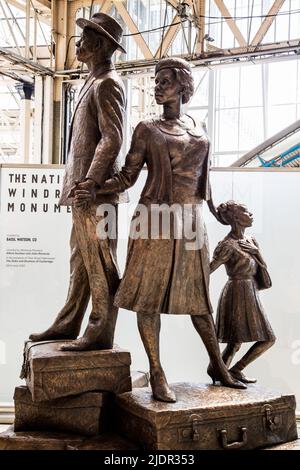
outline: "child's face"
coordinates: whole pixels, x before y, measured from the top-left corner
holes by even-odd
[[[241,205],[235,208],[235,215],[239,224],[243,227],[248,227],[252,226],[253,222],[253,214],[248,210],[246,206]]]

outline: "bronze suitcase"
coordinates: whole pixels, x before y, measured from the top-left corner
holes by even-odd
[[[67,396],[81,394],[90,391],[109,391],[117,394],[129,391],[131,390],[130,366],[131,360],[130,353],[121,349],[116,346],[110,350],[86,351],[75,352],[65,351],[60,351],[60,346],[68,341],[51,341],[39,343],[27,342],[25,346],[24,355],[24,361],[21,376],[26,379],[26,383],[31,393],[33,401],[45,401]]]
[[[210,385],[182,383],[171,385],[177,396],[177,402],[173,404],[154,401],[151,395],[151,388],[135,389],[131,392],[118,396],[116,400],[117,404],[115,419],[118,431],[129,439],[146,449],[155,450],[216,450],[239,449],[253,449],[278,443],[291,441],[297,438],[297,434],[295,414],[295,399],[293,395],[283,394],[265,389],[256,385],[251,385],[245,390],[240,390]]]
[[[80,395],[40,402],[33,402],[29,389],[24,386],[20,386],[15,389],[14,399],[15,405],[15,414],[14,431],[53,431],[79,434],[83,436],[92,436],[97,435],[104,431],[107,427],[109,418],[108,416],[110,407],[110,394],[107,392],[88,392]]]

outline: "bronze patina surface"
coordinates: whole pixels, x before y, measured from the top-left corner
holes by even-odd
[[[296,439],[296,440],[289,442],[284,443],[268,447],[267,447],[261,450],[268,450],[281,451],[285,450],[290,451],[295,450],[299,451],[300,449],[300,439]]]
[[[14,431],[50,431],[72,433],[87,436],[92,436],[100,434],[107,429],[108,423],[108,413],[111,397],[108,392],[89,392],[79,395],[53,400],[38,402],[33,402],[30,391],[26,386],[16,387],[14,396],[15,408],[15,414]]]
[[[167,450],[179,450],[206,449],[215,450],[238,449],[253,449],[276,443],[291,441],[297,439],[297,433],[295,413],[295,396],[266,389],[256,385],[249,385],[246,391],[240,390],[234,390],[220,386],[184,383],[170,385],[177,398],[177,403],[164,403],[154,400],[151,395],[151,389],[137,389],[117,397],[116,421],[119,432],[131,440],[148,449]]]
[[[160,323],[160,314],[186,314],[191,316],[192,323],[204,343],[213,366],[211,373],[212,378],[220,380],[225,386],[241,388],[246,386],[230,375],[222,360],[216,336],[208,290],[209,278],[209,256],[207,236],[202,214],[202,203],[206,200],[212,213],[221,220],[212,200],[209,179],[210,155],[210,144],[204,125],[197,125],[193,119],[183,113],[182,105],[188,102],[195,90],[190,65],[182,59],[169,58],[160,60],[155,69],[155,98],[158,104],[164,105],[162,116],[139,123],[134,132],[130,149],[122,170],[107,181],[97,192],[98,196],[119,193],[134,185],[145,163],[147,165],[148,177],[141,194],[140,203],[146,207],[146,217],[142,225],[150,220],[149,233],[152,228],[153,205],[163,204],[168,207],[175,203],[182,210],[187,204],[190,208],[187,225],[197,227],[197,240],[201,243],[194,249],[186,250],[186,243],[192,241],[185,235],[179,239],[174,236],[175,227],[168,236],[161,230],[155,237],[133,238],[129,240],[126,268],[119,288],[115,297],[115,305],[137,312],[138,328],[150,363],[150,381],[154,397],[159,400],[173,403],[176,399],[174,393],[169,387],[160,360],[159,345]],[[91,201],[91,195],[84,191],[77,191],[75,195],[75,204],[79,207]],[[139,211],[139,206],[132,220],[132,228]]]
[[[20,432],[15,432],[12,425],[8,430],[0,434],[0,450],[67,450],[68,445],[75,447],[83,442],[84,438],[78,435],[55,432],[30,431]]]
[[[272,283],[268,272],[266,263],[263,258],[256,238],[245,234],[245,230],[253,224],[253,215],[244,205],[231,200],[218,206],[218,211],[225,222],[231,225],[231,232],[219,243],[214,252],[212,261],[210,266],[211,272],[215,271],[218,267],[224,264],[228,276],[228,280],[222,291],[218,305],[216,324],[218,340],[222,343],[227,343],[222,355],[223,360],[228,368],[231,364],[234,356],[239,350],[242,344],[246,342],[255,342],[248,351],[230,370],[231,374],[244,383],[256,382],[256,379],[249,379],[243,372],[244,368],[259,357],[275,343],[275,336],[264,310],[259,297],[259,291],[271,287]]]
[[[127,439],[115,433],[104,433],[99,436],[90,438],[82,436],[78,436],[71,434],[55,432],[35,431],[15,432],[12,425],[8,430],[0,434],[0,450],[61,450],[65,451],[80,450],[92,451],[99,450],[116,450],[125,451],[138,449],[137,445],[131,442]]]
[[[76,395],[91,391],[109,391],[117,394],[131,390],[130,364],[131,360],[129,352],[123,350],[117,347],[107,350],[83,351],[61,351],[61,345],[65,342],[57,341],[59,342],[37,343],[27,342],[25,349],[25,367],[24,367],[26,383],[31,393],[33,401],[44,401],[72,395]]]
[[[72,207],[73,225],[70,242],[71,253],[70,264],[70,281],[66,303],[57,316],[52,326],[42,333],[30,335],[30,339],[37,341],[60,339],[73,339],[75,343],[69,343],[63,348],[75,350],[107,349],[112,347],[117,313],[117,309],[113,304],[113,297],[119,283],[119,275],[116,260],[116,239],[99,240],[96,235],[96,226],[100,219],[96,214],[97,206],[101,203],[117,204],[119,195],[99,196],[95,192],[118,168],[118,156],[122,144],[125,103],[124,86],[114,67],[112,56],[116,49],[121,47],[122,28],[113,18],[103,13],[95,13],[90,20],[78,19],[77,24],[84,29],[80,39],[76,44],[76,53],[78,60],[86,64],[89,70],[89,74],[81,90],[73,115],[70,129],[67,161],[60,205],[72,205],[75,190],[85,190],[91,197],[91,201],[80,208]],[[90,297],[92,301],[92,309],[87,327],[82,337],[76,341]]]
[[[121,451],[134,450],[138,450],[138,446],[127,439],[117,434],[113,433],[105,433],[101,435],[93,438],[91,438],[86,440],[80,444],[76,444],[73,448],[72,444],[68,446],[68,450],[81,450],[85,451],[92,450],[90,451],[105,450],[117,450]]]

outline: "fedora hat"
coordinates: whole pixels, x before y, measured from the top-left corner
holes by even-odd
[[[96,13],[90,18],[92,19],[78,18],[75,23],[82,29],[86,27],[90,28],[102,35],[106,36],[109,39],[116,45],[118,49],[125,53],[126,51],[119,42],[121,42],[123,30],[121,26],[115,19],[108,15],[103,13]]]

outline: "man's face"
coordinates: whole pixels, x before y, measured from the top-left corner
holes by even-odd
[[[80,38],[76,43],[76,56],[79,61],[86,63],[89,61],[92,56],[94,56],[96,49],[99,48],[100,42],[100,35],[92,30],[88,28],[84,28]]]

